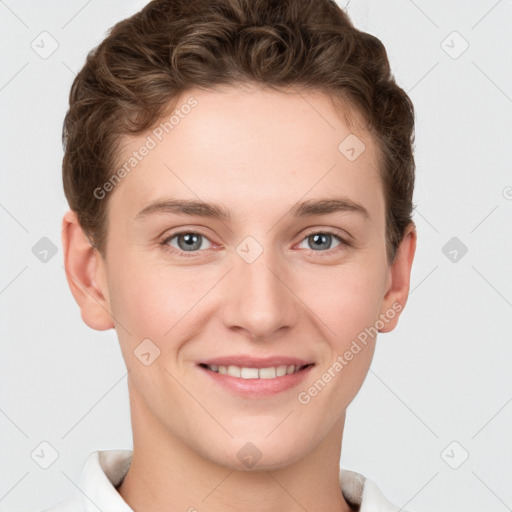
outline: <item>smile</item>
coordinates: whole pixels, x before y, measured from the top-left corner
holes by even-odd
[[[311,365],[309,364],[300,366],[298,365],[283,365],[268,367],[257,368],[253,367],[241,367],[233,365],[226,366],[220,365],[213,365],[201,364],[201,366],[215,373],[228,375],[232,377],[244,379],[274,379],[296,373]]]

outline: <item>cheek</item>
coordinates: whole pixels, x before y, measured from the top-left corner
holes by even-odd
[[[172,320],[172,309],[168,307],[170,303],[176,302],[176,287],[168,286],[149,272],[130,271],[128,264],[124,270],[116,273],[112,280],[112,297],[113,313],[127,328],[133,334],[150,337],[150,334],[160,333]]]
[[[332,344],[341,350],[345,344],[355,337],[363,330],[377,320],[380,303],[382,299],[382,283],[385,277],[385,268],[377,262],[373,265],[366,261],[361,260],[337,267],[321,268],[317,271],[301,275],[301,291],[299,295],[308,308],[314,312],[316,317],[322,321]]]
[[[354,264],[341,267],[334,271],[331,267],[324,277],[317,275],[306,281],[304,289],[311,292],[305,296],[304,301],[314,313],[310,318],[316,318],[318,328],[323,333],[325,340],[321,347],[323,354],[320,371],[308,383],[301,398],[311,400],[319,410],[329,409],[332,422],[348,406],[357,394],[364,381],[372,360],[375,348],[375,334],[371,329],[377,320],[381,297],[379,285],[383,278],[382,273],[365,265]]]
[[[169,329],[169,325],[172,320],[172,309],[168,309],[168,304],[173,301],[172,293],[176,293],[176,287],[166,286],[156,270],[143,263],[141,259],[130,253],[126,246],[123,257],[116,259],[119,263],[110,265],[109,274],[109,290],[111,311],[119,326],[117,330],[120,340],[123,339],[123,344],[128,344],[132,349],[145,338],[154,339],[161,335],[164,329]],[[123,249],[118,252],[123,253]]]
[[[152,263],[142,254],[125,258],[122,264],[113,268],[109,276],[110,301],[113,315],[126,329],[131,334],[129,335],[122,329],[117,330],[131,346],[140,343],[143,338],[153,339],[162,350],[188,325],[190,330],[190,319],[195,317],[198,310],[195,306],[219,278],[210,271],[201,273],[187,268],[168,265],[164,262]]]

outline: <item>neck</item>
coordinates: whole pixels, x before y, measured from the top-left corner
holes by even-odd
[[[154,512],[166,512],[170,510],[222,512],[228,509],[233,511],[256,512],[263,510],[279,510],[283,512],[318,512],[328,510],[347,512],[351,510],[341,491],[339,480],[339,465],[345,416],[343,414],[315,449],[304,457],[291,463],[269,470],[254,470],[242,471],[223,466],[199,454],[162,426],[137,398],[136,393],[130,392],[130,399],[134,448],[130,467],[123,481],[117,490],[126,503],[136,512],[147,510]]]

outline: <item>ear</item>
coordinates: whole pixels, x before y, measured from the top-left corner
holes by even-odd
[[[75,211],[70,210],[65,213],[62,223],[62,240],[64,260],[64,266],[68,283],[72,293],[81,311],[81,318],[88,326],[96,330],[107,330],[114,327],[108,296],[108,291],[104,260],[96,249],[90,243],[78,222]]]
[[[396,327],[400,315],[406,304],[409,292],[411,270],[416,247],[417,236],[415,224],[411,221],[406,230],[404,236],[399,246],[394,260],[389,269],[388,280],[388,288],[382,302],[380,310],[380,318],[385,319],[384,326],[377,331],[384,333],[392,331]]]

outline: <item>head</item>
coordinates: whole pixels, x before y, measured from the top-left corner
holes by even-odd
[[[133,424],[157,427],[211,461],[239,468],[238,450],[249,440],[264,454],[258,467],[278,467],[311,452],[337,424],[362,384],[371,362],[377,333],[394,330],[407,299],[416,235],[411,217],[414,179],[413,138],[414,116],[410,100],[391,75],[385,50],[379,39],[355,29],[343,11],[332,1],[257,0],[157,1],[113,27],[105,40],[88,55],[87,61],[73,83],[64,129],[65,154],[63,164],[64,189],[71,209],[64,218],[63,242],[68,281],[87,325],[97,330],[116,329],[128,370]],[[312,363],[301,385],[264,398],[233,393],[210,383],[202,363],[223,355],[292,356]],[[293,418],[275,427],[292,408]]]

